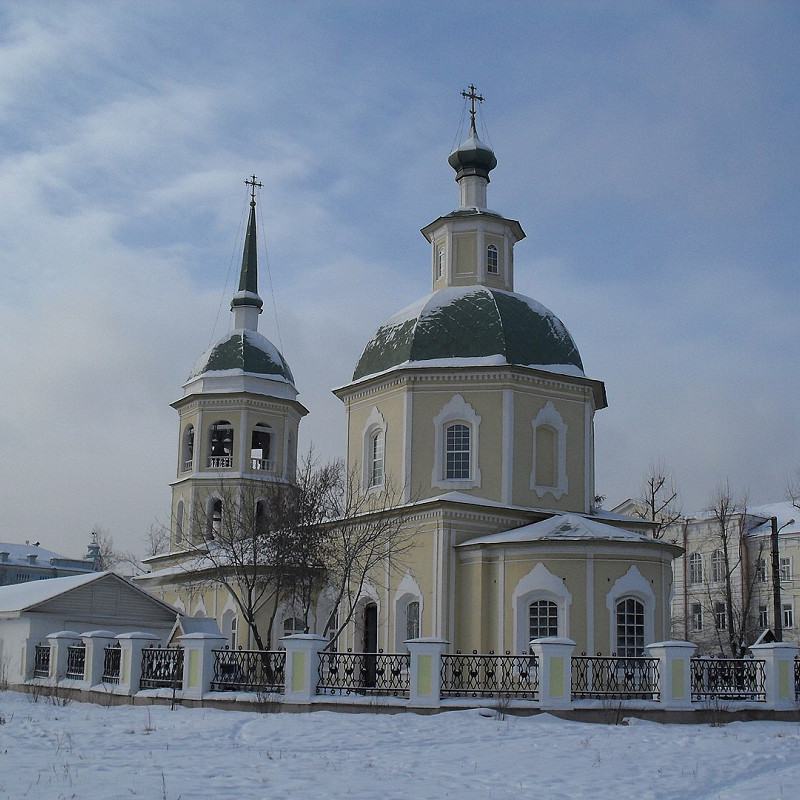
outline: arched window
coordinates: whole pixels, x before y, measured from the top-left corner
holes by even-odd
[[[274,465],[271,459],[271,427],[265,423],[258,423],[254,426],[251,436],[251,469],[259,471],[274,471]]]
[[[287,617],[283,623],[283,634],[284,636],[296,633],[303,633],[305,628],[303,620],[296,617]]]
[[[616,654],[621,657],[638,657],[644,655],[645,635],[645,615],[644,604],[635,598],[628,597],[619,601],[616,606]]]
[[[441,279],[443,277],[445,269],[445,249],[443,245],[438,248],[437,259],[437,279]]]
[[[183,539],[184,515],[184,502],[181,498],[178,503],[176,508],[175,523],[175,534],[174,538],[175,544],[180,544]]]
[[[219,420],[211,425],[209,429],[209,453],[207,466],[211,469],[229,468],[233,466],[233,453],[234,431],[230,422],[226,420]]]
[[[567,425],[551,400],[547,402],[532,421],[533,450],[530,488],[541,497],[548,493],[557,499],[568,491],[566,448]]]
[[[726,572],[725,567],[725,561],[723,552],[720,550],[715,550],[712,554],[711,562],[712,568],[712,581],[716,582],[720,582],[724,581]]]
[[[370,459],[369,482],[370,487],[383,485],[384,479],[384,430],[378,430],[371,435],[370,448]]]
[[[445,434],[445,479],[450,480],[468,480],[470,476],[470,428],[460,422],[447,427]]]
[[[410,601],[406,607],[406,639],[414,639],[419,638],[420,632],[420,605],[418,601]]]
[[[223,504],[221,499],[217,498],[213,498],[209,500],[207,507],[206,532],[206,537],[211,540],[220,536],[222,528],[222,522]]]
[[[689,556],[689,585],[695,585],[703,583],[703,563],[702,554],[695,552]]]
[[[533,639],[558,636],[558,608],[556,603],[552,601],[543,599],[532,602],[529,607],[529,639]]]
[[[181,470],[186,471],[191,470],[193,466],[194,450],[194,427],[191,423],[185,427],[182,439]]]
[[[497,246],[490,244],[487,248],[487,272],[490,274],[499,274],[499,258]]]

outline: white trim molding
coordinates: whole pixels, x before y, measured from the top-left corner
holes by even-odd
[[[640,601],[644,607],[644,645],[654,642],[654,621],[655,595],[648,580],[644,578],[636,566],[632,564],[625,574],[616,580],[606,596],[606,604],[609,616],[609,653],[615,652],[617,648],[616,623],[616,605],[623,599],[630,597]]]
[[[558,636],[568,638],[570,626],[570,609],[572,598],[562,579],[548,570],[540,561],[534,568],[519,580],[512,593],[512,600],[514,647],[514,652],[527,652],[529,648],[529,605],[536,600],[549,600],[555,602],[558,610]]]
[[[568,490],[568,483],[566,463],[566,446],[567,426],[562,417],[555,407],[552,401],[549,400],[532,421],[532,468],[530,478],[530,487],[540,498],[549,492],[558,501]],[[537,483],[537,466],[536,462],[537,446],[537,432],[540,427],[547,427],[555,431],[555,451],[553,455],[555,459],[555,485],[545,485]]]
[[[434,463],[431,480],[431,486],[446,489],[458,489],[481,488],[481,476],[478,459],[479,428],[481,419],[474,409],[460,394],[455,394],[433,420],[434,430]],[[461,423],[470,430],[470,477],[465,479],[447,479],[445,471],[445,439],[444,432],[447,426],[454,423]]]

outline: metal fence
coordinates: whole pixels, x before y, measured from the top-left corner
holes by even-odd
[[[184,650],[178,647],[159,647],[144,648],[142,655],[141,674],[139,688],[144,689],[166,688],[181,689],[182,685]]]
[[[85,660],[86,648],[84,643],[79,645],[72,645],[68,647],[67,652],[66,678],[76,680],[83,680],[85,675]]]
[[[410,655],[406,653],[354,653],[349,650],[345,653],[337,652],[320,652],[319,658],[317,694],[382,694],[407,697],[409,688]]]
[[[104,648],[103,671],[101,678],[102,682],[112,684],[119,684],[120,680],[121,660],[121,646],[117,643]]]
[[[479,655],[476,650],[471,654],[464,654],[458,651],[453,654],[443,654],[441,662],[441,696],[528,698],[538,699],[538,662],[535,656],[531,654],[513,655],[509,653],[499,655],[492,653]]]
[[[571,674],[571,693],[573,699],[641,699],[658,701],[660,697],[659,659],[647,657],[622,657],[614,655],[606,657],[599,654],[595,656],[584,655],[572,657]]]
[[[286,655],[285,651],[231,650],[227,648],[214,651],[214,673],[211,685],[212,691],[283,692],[285,683],[285,673]]]
[[[35,646],[34,673],[34,678],[49,678],[50,670],[50,659],[51,649],[50,645],[40,645]]]
[[[691,659],[691,701],[722,700],[739,700],[766,701],[764,662],[753,658],[736,659],[728,658],[698,657]]]

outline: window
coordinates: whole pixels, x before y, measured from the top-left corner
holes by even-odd
[[[793,628],[793,607],[791,603],[785,603],[782,605],[783,619],[783,629],[789,629]]]
[[[766,573],[766,562],[764,558],[758,558],[756,564],[756,582],[766,582],[767,578]]]
[[[222,511],[223,507],[222,500],[218,498],[214,498],[209,501],[207,508],[206,533],[207,539],[213,539],[219,536],[221,532],[222,516]]]
[[[191,470],[193,466],[194,444],[194,426],[190,423],[184,430],[182,441],[182,446],[181,467],[182,471],[187,471]]]
[[[696,552],[689,555],[689,585],[695,585],[703,583],[703,564],[702,555]]]
[[[295,617],[289,617],[284,620],[283,627],[283,635],[290,635],[296,633],[303,633],[305,628],[303,620]]]
[[[691,603],[691,629],[694,631],[701,631],[703,628],[703,618],[702,607],[700,603]]]
[[[715,630],[726,630],[727,626],[727,618],[725,606],[724,602],[716,602],[714,606],[714,614]]]
[[[498,250],[496,246],[492,244],[490,244],[487,249],[487,272],[491,274],[499,274],[499,263]]]
[[[538,600],[531,603],[529,609],[529,639],[536,639],[546,637],[558,636],[558,610],[555,602],[548,600]]]
[[[226,420],[221,420],[212,424],[209,429],[209,453],[207,465],[209,469],[216,469],[229,468],[233,466],[233,443],[234,433],[232,424]]]
[[[470,429],[465,425],[459,423],[448,426],[446,430],[445,474],[446,480],[468,480],[470,476]]]
[[[791,561],[791,557],[780,557],[780,582],[790,581],[792,578]]]
[[[383,485],[384,479],[384,434],[382,430],[378,430],[372,435],[370,443],[370,459],[369,484],[371,487]]]
[[[644,633],[644,604],[635,598],[625,598],[617,603],[616,610],[616,652],[619,657],[638,657],[644,655],[645,634]]]
[[[274,471],[274,465],[271,460],[271,427],[264,423],[257,423],[254,427],[251,436],[251,469],[259,471]]]
[[[766,605],[758,605],[758,624],[759,628],[765,629],[769,626],[768,613],[768,609]]]
[[[437,279],[441,279],[444,275],[445,263],[445,250],[443,245],[438,248],[437,259]]]
[[[406,610],[406,639],[412,639],[419,638],[420,632],[420,605],[418,601],[413,601],[408,603]]]
[[[715,550],[712,554],[711,563],[712,561],[712,581],[717,582],[722,582],[725,578],[725,564],[724,555],[721,550]]]
[[[183,538],[184,512],[184,502],[181,498],[177,504],[175,522],[175,543],[178,544],[182,542]]]

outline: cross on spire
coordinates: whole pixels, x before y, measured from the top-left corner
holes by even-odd
[[[476,93],[476,87],[472,84],[468,86],[469,91],[462,91],[461,95],[465,98],[470,100],[471,127],[475,129],[475,122],[476,108],[475,104],[476,100],[482,103],[485,98],[481,95]]]
[[[254,173],[250,178],[245,180],[245,184],[251,187],[251,206],[255,206],[255,188],[262,188],[263,184],[257,181],[257,177]]]

